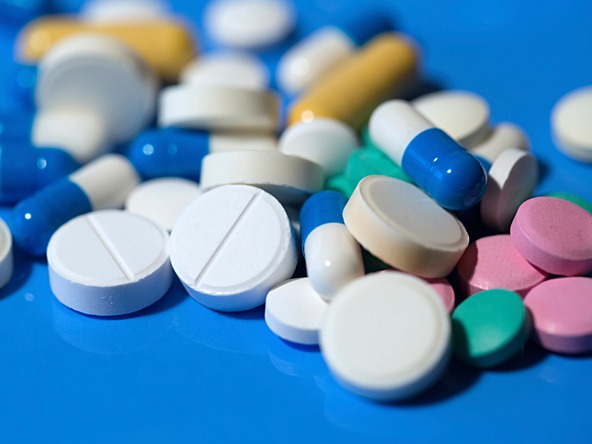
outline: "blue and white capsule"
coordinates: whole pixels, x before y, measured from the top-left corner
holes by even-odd
[[[441,206],[450,210],[465,210],[477,204],[485,192],[487,181],[487,174],[479,160],[440,129],[437,128],[417,111],[411,104],[403,100],[392,100],[384,103],[375,109],[371,116],[369,126],[371,138],[382,151],[392,158],[415,183]]]
[[[313,287],[324,299],[329,301],[341,288],[353,280],[364,275],[364,268],[361,247],[347,229],[342,218],[343,209],[347,202],[347,198],[337,191],[322,191],[314,194],[304,202],[300,214],[300,226],[303,252],[308,276]]]
[[[37,256],[44,255],[51,237],[58,228],[76,216],[97,210],[122,208],[127,196],[140,182],[140,178],[131,163],[123,156],[116,154],[109,154],[100,157],[79,169],[70,175],[43,188],[15,206],[10,215],[9,222],[14,241],[22,249],[29,254]]]

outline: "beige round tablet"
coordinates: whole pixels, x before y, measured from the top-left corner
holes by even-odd
[[[552,110],[551,123],[554,139],[557,146],[561,150],[567,155],[581,161],[588,162],[592,162],[592,86],[588,86],[572,91],[561,98]]]
[[[400,180],[384,176],[368,176],[359,183],[344,209],[343,216],[345,224],[355,238],[362,246],[379,259],[397,269],[428,278],[444,277],[452,271],[469,243],[469,237],[462,223],[450,213],[445,210],[418,188]]]
[[[471,149],[471,153],[481,157],[493,164],[498,157],[506,150],[510,148],[520,149],[525,151],[529,149],[530,144],[527,136],[523,129],[513,123],[505,122],[500,122],[493,130],[489,137],[476,146]]]

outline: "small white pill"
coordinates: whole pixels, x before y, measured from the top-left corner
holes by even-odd
[[[359,145],[356,134],[351,127],[337,120],[326,118],[318,118],[308,122],[302,122],[291,126],[284,131],[279,141],[279,150],[286,154],[302,157],[318,164],[323,168],[326,177],[330,177],[343,171],[351,154]]]
[[[551,124],[555,143],[559,149],[572,158],[585,162],[592,162],[592,125],[589,124],[592,120],[592,86],[587,86],[572,91],[561,98],[553,108],[551,118]]]
[[[186,207],[196,198],[202,194],[200,188],[196,183],[189,180],[178,178],[161,178],[145,182],[136,187],[127,197],[125,205],[126,210],[139,215],[146,217],[170,232],[179,216]]]
[[[180,216],[171,233],[171,259],[173,268],[190,295],[207,307],[222,311],[243,311],[262,305],[269,290],[277,284],[291,277],[297,264],[298,254],[289,219],[281,205],[273,196],[257,188],[243,185],[229,185],[206,192],[191,203]]]
[[[210,3],[204,12],[204,19],[206,31],[216,42],[222,45],[235,48],[254,49],[271,46],[278,43],[288,36],[294,28],[295,20],[295,14],[289,2],[282,0],[218,0]]]
[[[398,272],[383,272],[368,275],[352,282],[341,290],[327,309],[320,336],[321,351],[330,370],[341,384],[355,393],[372,399],[384,401],[398,401],[418,394],[436,382],[443,373],[449,361],[451,346],[451,330],[449,316],[442,301],[434,289],[419,278]]]
[[[493,164],[499,155],[508,148],[514,148],[524,150],[528,150],[530,145],[528,138],[524,131],[515,124],[507,122],[503,122],[496,125],[490,136],[478,145],[471,149],[472,154],[480,156]]]
[[[3,219],[0,218],[0,288],[4,287],[11,279],[13,272],[12,236],[9,228],[6,224]]]
[[[168,235],[165,230],[143,217],[122,211],[114,210],[104,210],[83,215],[71,220],[56,231],[50,240],[47,251],[50,284],[52,291],[60,302],[72,309],[87,314],[99,316],[114,316],[135,312],[156,302],[165,294],[172,282],[172,271],[169,260],[168,245]]]
[[[277,151],[232,151],[230,152],[220,152],[207,155],[202,162],[201,179],[201,186],[205,190],[221,185],[234,184],[243,184],[256,186],[270,193],[282,203],[302,203],[309,195],[322,189],[324,182],[324,175],[321,167],[317,164],[303,158],[287,155]]]
[[[360,181],[344,209],[343,216],[345,225],[360,244],[375,256],[393,267],[420,276],[430,278],[444,277],[452,271],[469,243],[469,237],[462,223],[416,187],[400,180],[384,176],[369,176]]]
[[[80,13],[81,19],[95,23],[111,23],[132,22],[156,20],[162,20],[168,13],[168,6],[165,1],[157,0],[88,0],[83,3]]]
[[[265,306],[265,319],[269,329],[282,339],[304,345],[317,345],[319,341],[319,333],[328,304],[321,297],[313,288],[308,278],[300,278],[285,282],[273,288],[267,295]]]
[[[256,90],[264,90],[268,88],[269,82],[269,74],[267,68],[260,59],[248,53],[236,52],[221,52],[212,54],[206,54],[189,63],[180,74],[180,82],[202,86],[225,86]]]

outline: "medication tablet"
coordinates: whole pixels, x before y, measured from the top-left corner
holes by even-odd
[[[203,86],[225,86],[256,90],[263,90],[267,88],[269,83],[269,74],[265,65],[256,57],[248,53],[234,52],[220,52],[212,54],[206,54],[190,62],[182,71],[180,75],[180,82]]]
[[[289,219],[281,205],[273,196],[255,187],[240,185],[230,185],[211,190],[197,198],[184,210],[174,227],[171,236],[171,259],[173,268],[190,295],[208,308],[223,311],[243,311],[262,305],[269,290],[275,285],[291,277],[297,264],[298,252]]]
[[[411,183],[411,179],[403,171],[400,166],[395,163],[385,154],[379,149],[373,146],[369,146],[364,148],[354,151],[350,156],[344,171],[344,175],[351,181],[355,187],[360,180],[370,175],[382,175],[391,177]]]
[[[592,213],[592,202],[574,194],[563,192],[556,192],[552,193],[546,194],[547,197],[554,197],[563,199],[573,203],[583,208],[590,213]]]
[[[269,151],[277,151],[278,143],[276,136],[262,134],[242,132],[216,132],[209,135],[209,152],[212,153],[232,151],[254,150]]]
[[[462,223],[416,187],[400,180],[383,176],[369,176],[361,181],[347,203],[343,213],[345,225],[361,245],[376,257],[393,267],[419,276],[433,278],[446,276],[452,271],[469,243],[469,237]]]
[[[119,22],[126,23],[140,21],[158,21],[168,14],[168,7],[165,1],[157,0],[87,0],[82,5],[80,15],[83,20],[96,23],[112,23]]]
[[[265,320],[268,326],[276,335],[285,340],[304,345],[318,345],[319,333],[328,305],[313,288],[308,278],[299,278],[283,283],[274,288],[268,293],[265,304]]]
[[[419,278],[396,272],[385,272],[365,276],[344,287],[329,306],[321,329],[320,342],[321,350],[328,367],[342,385],[360,395],[380,401],[398,401],[418,394],[437,381],[446,368],[450,354],[451,329],[449,316],[440,298],[430,286]]]
[[[485,140],[492,131],[489,124],[490,112],[487,101],[482,97],[474,93],[466,91],[453,91],[449,90],[430,93],[415,99],[412,103],[417,110],[437,127],[443,130],[465,148],[470,149]]]
[[[204,19],[206,30],[216,42],[222,45],[238,48],[253,49],[271,46],[277,44],[289,35],[294,28],[295,20],[295,14],[290,4],[283,0],[217,0],[210,3],[204,13]]]
[[[493,163],[502,152],[511,147],[517,149],[528,150],[529,146],[528,138],[525,133],[521,128],[514,124],[506,122],[502,122],[496,126],[490,136],[477,146],[470,150],[473,155],[482,157],[490,163]]]
[[[575,159],[585,162],[592,162],[592,127],[589,125],[592,118],[592,86],[587,86],[570,92],[561,98],[553,108],[551,118],[551,123],[554,140],[558,148],[567,155]]]
[[[592,352],[592,278],[580,277],[570,277],[553,279],[545,282],[531,290],[524,301],[533,318],[534,324],[535,337],[544,348],[554,352],[572,354]]]
[[[6,224],[3,219],[0,218],[0,288],[4,287],[10,280],[13,273],[13,264],[12,241],[12,236],[9,228]]]
[[[99,316],[115,316],[135,312],[156,302],[166,293],[172,282],[172,271],[169,260],[168,235],[165,230],[144,217],[118,210],[104,210],[83,215],[71,220],[55,232],[49,243],[47,251],[50,284],[52,291],[60,302],[72,309],[87,314]]]
[[[551,274],[567,276],[584,275],[592,271],[592,215],[582,208],[566,200],[549,197],[536,197],[524,202],[518,210],[510,228],[511,239],[518,251],[533,265]]]
[[[358,139],[352,128],[337,120],[325,118],[319,118],[309,122],[301,122],[291,126],[281,135],[279,142],[279,150],[284,153],[304,158],[316,163],[322,167],[327,177],[335,175],[343,171],[349,157],[358,146]]]
[[[421,278],[424,280],[436,291],[442,300],[448,313],[452,313],[454,309],[456,300],[455,296],[455,292],[453,288],[446,278]]]
[[[185,179],[177,178],[164,178],[160,179],[155,179],[141,184],[129,193],[127,197],[125,205],[126,210],[146,217],[170,232],[179,216],[186,207],[196,198],[201,195],[201,191],[198,185],[194,182]]]
[[[278,123],[278,102],[276,97],[272,92],[242,89],[233,87],[211,86],[199,86],[188,84],[170,86],[163,89],[160,96],[159,111],[159,127],[166,127],[172,126],[186,128],[212,130],[230,130],[273,131],[277,129]]]
[[[208,155],[202,160],[201,185],[204,191],[220,185],[233,184],[243,184],[256,186],[270,193],[282,203],[301,203],[311,194],[323,189],[324,176],[322,168],[315,163],[305,159],[288,155],[275,151],[232,151],[230,152],[220,152]]]
[[[528,152],[514,148],[509,148],[498,156],[489,170],[486,190],[481,201],[480,212],[482,220],[485,225],[500,232],[508,232],[511,223],[520,205],[531,196],[537,184],[538,178],[538,164],[536,158]]]
[[[459,262],[456,269],[457,273],[458,287],[465,296],[470,296],[485,290],[500,288],[514,291],[524,298],[529,291],[547,278],[547,274],[531,265],[518,251],[512,242],[510,235],[502,234],[503,235],[490,236],[481,238],[469,245]]]
[[[480,292],[465,300],[457,307],[452,316],[453,346],[456,356],[469,365],[485,368],[494,367],[503,363],[519,352],[530,335],[532,323],[520,296],[516,293],[508,290],[497,289]]]

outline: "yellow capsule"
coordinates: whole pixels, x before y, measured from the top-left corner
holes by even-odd
[[[309,89],[292,107],[289,114],[289,123],[306,122],[319,117],[326,117],[339,120],[355,128],[359,128],[366,122],[374,108],[384,101],[394,96],[400,96],[406,92],[416,77],[417,66],[418,62],[414,44],[403,35],[392,33],[384,33],[371,40],[359,52],[340,64]]]
[[[77,33],[96,33],[112,37],[126,44],[138,53],[144,60],[166,82],[176,82],[180,70],[195,57],[195,47],[192,37],[186,28],[179,23],[171,21],[157,21],[130,23],[86,23],[69,17],[59,16],[48,16],[36,20],[27,25],[20,33],[18,39],[18,48],[20,58],[28,62],[38,62],[59,40]]]

